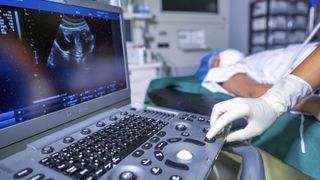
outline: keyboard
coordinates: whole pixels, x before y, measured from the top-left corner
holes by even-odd
[[[71,177],[78,179],[95,179],[102,176],[114,167],[141,145],[156,133],[161,137],[166,132],[158,132],[169,123],[163,121],[145,117],[138,115],[130,114],[124,118],[88,136],[76,142],[70,137],[65,137],[64,142],[72,144],[53,154],[40,160],[39,163],[52,169]],[[145,143],[142,148],[147,149],[153,146],[149,143]],[[144,153],[141,151],[137,151],[132,155],[138,157]],[[90,134],[90,129],[86,128],[81,131],[84,134]],[[98,122],[96,126],[101,127],[105,126],[105,122]]]
[[[212,165],[216,159],[224,143],[224,137],[228,130],[227,129],[214,139],[209,140],[204,137],[210,127],[210,122],[207,116],[168,109],[148,106],[140,110],[129,105],[118,109],[113,109],[90,118],[82,122],[31,143],[27,145],[26,149],[7,158],[0,161],[0,179],[11,179],[50,180],[71,179],[92,180],[96,179],[129,180],[158,179],[181,180],[206,179],[211,170]]]

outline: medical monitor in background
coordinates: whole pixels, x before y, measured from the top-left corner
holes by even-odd
[[[108,7],[104,10],[56,3],[37,0],[1,0],[0,5],[0,133],[1,140],[0,147],[47,129],[115,103],[126,97],[123,92],[128,90],[124,45],[122,33],[121,14],[119,8]],[[4,143],[3,137],[9,137],[8,141]],[[14,130],[21,130],[20,133],[14,133]]]

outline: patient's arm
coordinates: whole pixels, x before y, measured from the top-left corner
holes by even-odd
[[[252,98],[259,97],[272,87],[272,85],[268,84],[261,84],[256,81],[246,74],[236,74],[231,78],[227,81],[222,84],[223,88],[237,96],[249,98]],[[301,102],[297,105],[295,106],[293,110],[303,112],[310,113],[315,116],[319,121],[320,119],[320,97],[318,96],[313,95],[308,97],[307,97]]]
[[[261,84],[256,81],[246,74],[236,74],[227,81],[222,84],[222,87],[229,92],[230,92],[237,96],[249,98],[254,98],[259,97],[264,94],[267,90],[271,88],[273,86],[270,84]]]
[[[319,120],[320,120],[320,97],[315,95],[311,95],[302,100],[299,104],[295,106],[293,110],[310,113],[314,116]]]

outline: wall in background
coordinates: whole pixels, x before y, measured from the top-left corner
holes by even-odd
[[[250,19],[249,21],[250,5],[250,0],[231,0],[230,5],[230,12],[229,21],[230,25],[229,32],[229,47],[232,48],[237,49],[241,51],[246,54],[249,52],[249,25]]]

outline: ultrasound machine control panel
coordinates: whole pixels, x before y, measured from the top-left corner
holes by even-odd
[[[214,139],[209,140],[204,137],[210,126],[208,117],[196,114],[175,111],[154,107],[149,107],[137,108],[129,105],[119,109],[114,109],[91,118],[87,121],[75,125],[32,143],[28,145],[25,150],[1,161],[0,166],[0,175],[5,179],[30,179],[34,180],[43,179],[98,179],[127,180],[150,179],[190,180],[199,179],[206,179],[213,163],[220,151],[224,143],[224,132]]]

